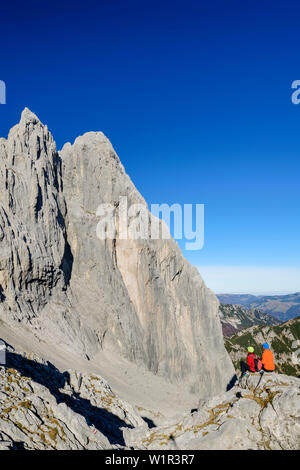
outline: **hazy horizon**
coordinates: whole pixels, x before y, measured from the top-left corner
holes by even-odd
[[[300,280],[300,268],[290,267],[282,267],[262,266],[258,267],[252,266],[216,266],[198,266],[199,271],[207,286],[216,294],[231,294],[270,295],[284,295],[296,293],[300,291],[299,278]],[[261,286],[260,290],[256,286]]]
[[[238,292],[234,291],[232,292],[226,291],[228,292],[213,292],[217,295],[244,295],[263,296],[269,296],[286,295],[295,294],[298,292],[291,291],[287,291],[267,292],[263,291],[253,292],[247,292],[241,291],[243,292]]]

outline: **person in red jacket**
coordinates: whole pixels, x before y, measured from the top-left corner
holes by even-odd
[[[247,363],[246,363],[243,361],[240,362],[241,371],[242,373],[241,378],[247,374],[247,371],[252,372],[256,372],[255,365],[255,359],[258,359],[254,353],[254,348],[251,346],[248,347]]]

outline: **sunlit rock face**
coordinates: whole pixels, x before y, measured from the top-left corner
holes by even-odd
[[[0,207],[0,317],[8,323],[17,322],[34,330],[37,336],[45,341],[50,341],[91,357],[101,349],[114,352],[177,384],[186,387],[204,397],[223,392],[234,374],[232,363],[224,347],[221,326],[218,314],[219,303],[215,296],[205,285],[197,269],[188,263],[174,240],[122,240],[118,238],[99,240],[96,230],[99,219],[97,208],[104,203],[113,204],[117,209],[121,197],[127,197],[128,205],[145,202],[131,181],[108,139],[100,132],[91,132],[77,138],[73,145],[67,143],[59,153],[48,130],[32,112],[25,108],[19,124],[11,130],[7,140],[0,138],[0,172],[1,184]],[[148,212],[149,226],[155,222]]]

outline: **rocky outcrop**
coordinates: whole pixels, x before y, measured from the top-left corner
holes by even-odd
[[[139,410],[117,396],[106,381],[100,375],[83,374],[74,370],[61,372],[49,362],[33,354],[17,352],[9,346],[7,353],[7,367],[0,366],[0,449],[63,450],[85,449],[89,450],[116,449],[169,450],[259,450],[276,449],[293,450],[300,448],[300,379],[274,373],[266,374],[250,374],[228,392],[208,399],[200,399],[198,407],[186,415],[163,419],[163,425],[155,427],[151,421],[140,416]]]
[[[121,400],[114,394],[106,381],[99,376],[84,374],[73,371],[67,371],[62,373],[49,362],[30,354],[22,354],[11,350],[7,355],[7,368],[0,367],[0,449],[35,449],[42,450],[46,449],[69,450],[85,449],[89,450],[98,449],[124,448],[123,428],[148,428],[146,423],[132,406]]]
[[[260,381],[260,374],[252,374],[243,380],[240,386],[235,386],[231,391],[214,398],[200,401],[198,410],[176,421],[157,428],[146,430],[142,429],[124,430],[126,443],[137,449],[160,450],[166,449],[171,450],[179,449],[194,450],[298,450],[300,445],[300,383],[299,379],[273,373],[264,375]]]
[[[132,183],[110,143],[101,132],[90,132],[76,139],[73,145],[67,143],[58,154],[51,134],[27,108],[23,113],[20,123],[11,130],[7,140],[0,139],[1,194],[0,200],[0,314],[3,321],[10,323],[17,321],[26,328],[33,329],[39,338],[79,352],[90,358],[100,349],[116,353],[175,383],[179,382],[202,396],[214,395],[225,389],[234,373],[231,361],[224,348],[217,299],[206,287],[198,271],[185,260],[174,240],[121,240],[117,234],[113,239],[100,240],[95,231],[99,220],[97,209],[101,203],[108,203],[117,208],[121,197],[127,197],[128,205],[145,202]],[[148,213],[149,228],[154,218]]]

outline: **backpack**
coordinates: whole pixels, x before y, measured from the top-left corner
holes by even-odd
[[[255,368],[256,371],[258,372],[262,370],[262,365],[263,365],[261,360],[257,358],[254,358]]]

